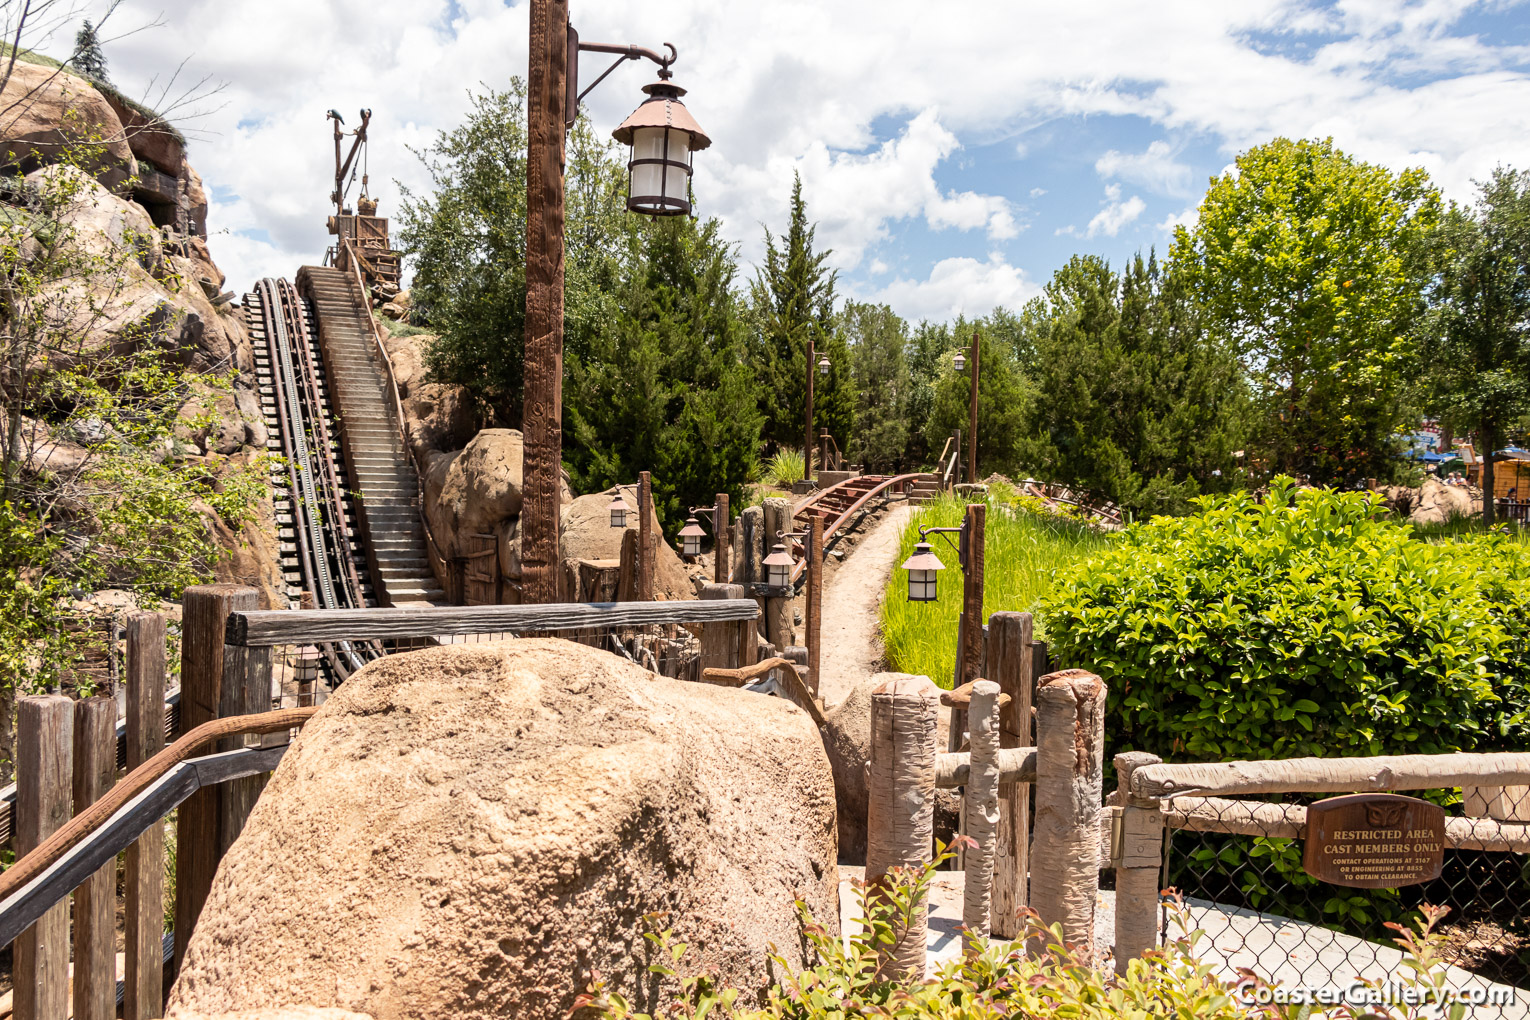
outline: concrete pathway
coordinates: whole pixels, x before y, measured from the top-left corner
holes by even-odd
[[[848,694],[854,681],[873,675],[880,668],[883,652],[880,634],[880,609],[885,588],[895,564],[903,528],[915,508],[906,504],[895,507],[881,519],[855,548],[826,584],[821,624],[822,656],[820,694],[826,706],[836,704]]]
[[[1401,950],[1290,919],[1193,899],[1185,901],[1190,929],[1204,932],[1196,944],[1196,955],[1226,981],[1237,981],[1239,967],[1248,967],[1268,983],[1286,989],[1344,989],[1358,981],[1393,981],[1408,973]],[[927,942],[928,964],[932,969],[961,954],[960,934],[964,873],[940,871],[931,883]],[[1456,967],[1447,968],[1447,986],[1464,994],[1466,1020],[1523,1020],[1530,1017],[1530,991],[1492,982]],[[864,877],[864,868],[840,866],[840,931],[847,936],[860,930],[859,912],[851,880]],[[1096,906],[1095,935],[1097,946],[1107,949],[1114,945],[1114,891],[1102,889]],[[1170,934],[1177,937],[1183,933],[1171,918]],[[1324,1016],[1321,1004],[1312,1011],[1314,1020]]]

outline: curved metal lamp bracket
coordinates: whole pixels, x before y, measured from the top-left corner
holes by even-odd
[[[666,80],[671,77],[670,65],[678,58],[677,49],[668,41],[662,44],[669,52],[664,56],[651,49],[630,44],[585,43],[580,41],[577,30],[570,24],[568,32],[565,123],[570,127],[576,122],[579,106],[586,96],[619,66],[625,61],[647,59],[659,66],[659,78]],[[617,54],[617,60],[583,90],[579,90],[578,55],[583,52]]]

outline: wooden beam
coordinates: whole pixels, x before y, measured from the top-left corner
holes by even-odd
[[[115,991],[116,986],[115,939],[116,873],[114,858],[85,878],[74,894],[73,1013],[76,1020],[116,1020]],[[98,696],[76,702],[74,716],[73,806],[76,814],[105,795],[115,781],[116,753],[115,725],[117,710],[115,698]]]
[[[179,763],[123,805],[111,817],[38,874],[0,902],[0,946],[4,946],[66,896],[81,880],[101,867],[192,795],[222,782],[274,770],[286,750],[286,746],[221,753]]]
[[[219,718],[256,714],[271,710],[271,684],[273,651],[270,647],[225,645],[223,686],[220,696]],[[232,781],[219,791],[219,819],[218,856],[219,860],[237,838],[264,785],[264,778],[257,775]],[[218,751],[234,751],[246,745],[243,734],[220,741]]]
[[[182,618],[181,721],[186,732],[219,717],[224,683],[224,638],[230,613],[256,610],[260,601],[256,589],[233,585],[209,585],[188,587],[184,593]],[[177,816],[176,895],[175,929],[177,937],[174,971],[178,975],[194,926],[208,895],[221,854],[219,835],[221,810],[217,791],[208,789],[190,798]]]
[[[1359,792],[1448,788],[1465,786],[1530,785],[1530,752],[1504,752],[1333,758],[1309,758],[1193,764],[1168,764],[1145,766],[1132,772],[1130,794],[1140,797],[1162,797],[1184,793],[1237,795],[1282,792]]]
[[[999,766],[999,783],[1021,785],[1034,783],[1036,776],[1036,748],[1032,747],[1000,748],[998,760]],[[970,752],[947,752],[936,755],[936,788],[954,788],[966,785],[970,772]]]
[[[716,493],[713,514],[714,558],[714,583],[725,584],[730,581],[729,572],[730,568],[729,559],[731,548],[730,498],[728,493]]]
[[[125,947],[123,1020],[147,1020],[163,1014],[164,993],[162,939],[164,924],[164,826],[157,822],[150,824],[139,839],[126,848],[124,939]],[[165,731],[158,718],[163,704],[166,678],[165,618],[155,613],[134,613],[128,619],[126,692],[127,698],[126,739],[126,767],[131,773],[165,747]]]
[[[406,607],[350,610],[242,611],[230,614],[226,631],[227,642],[232,645],[265,646],[488,633],[575,630],[590,627],[627,627],[757,619],[760,607],[751,599],[652,603],[609,603],[460,607]]]
[[[17,765],[18,787],[16,849],[22,857],[68,821],[71,814],[72,784],[73,701],[61,694],[18,698],[17,713]],[[13,965],[14,1015],[18,1020],[63,1020],[67,1014],[69,946],[69,906],[65,898],[78,881],[64,886],[10,935],[17,939]],[[80,878],[87,876],[93,868],[81,873]]]
[[[703,671],[710,668],[735,669],[743,665],[741,659],[740,624],[736,622],[718,622],[703,624],[701,636],[701,667]],[[705,585],[700,594],[700,599],[706,601],[742,600],[744,590],[742,585],[714,583]],[[746,621],[743,626],[750,626]]]
[[[637,583],[637,601],[650,602],[654,600],[655,584],[654,532],[657,524],[653,506],[651,479],[651,472],[644,471],[639,473],[637,494],[639,523],[638,534]]]
[[[807,545],[808,578],[807,584],[805,641],[809,655],[808,682],[811,694],[815,699],[820,695],[821,675],[821,632],[824,560],[824,520],[820,517],[813,517],[808,526]]]
[[[568,0],[531,0],[527,94],[526,227],[525,256],[526,298],[522,427],[524,434],[524,504],[521,517],[524,601],[534,605],[554,603],[561,569],[560,540],[562,465],[561,405],[563,376],[565,183],[563,173],[567,68]]]

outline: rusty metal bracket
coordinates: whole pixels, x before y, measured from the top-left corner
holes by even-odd
[[[580,41],[577,30],[571,24],[568,28],[565,123],[570,128],[577,119],[579,106],[586,96],[625,61],[647,59],[659,65],[659,78],[667,80],[671,75],[670,66],[677,58],[677,49],[668,42],[662,44],[669,52],[667,58],[648,48],[629,44],[584,43]],[[578,56],[584,52],[616,54],[618,59],[583,90],[579,89]]]

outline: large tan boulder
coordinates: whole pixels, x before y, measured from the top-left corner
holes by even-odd
[[[258,801],[240,838],[223,859],[170,998],[169,1017],[296,1005],[352,1010],[376,1017],[500,1017],[564,1020],[575,997],[596,974],[652,1010],[663,987],[645,971],[644,913],[666,910],[662,923],[692,947],[683,969],[755,989],[768,985],[771,946],[797,966],[801,946],[793,902],[800,899],[828,926],[837,916],[833,788],[818,733],[807,715],[783,700],[658,677],[614,655],[556,638],[444,647],[385,657],[352,676],[302,731]]]
[[[463,555],[469,551],[467,541],[474,534],[495,534],[504,519],[519,515],[523,504],[522,481],[523,440],[520,431],[511,429],[489,429],[479,432],[453,460],[446,472],[438,498],[439,514],[446,535],[437,537],[451,543],[452,555]]]
[[[109,188],[117,188],[137,170],[122,123],[106,99],[90,82],[65,70],[17,61],[0,95],[0,108],[5,110],[0,148],[6,154],[3,161],[28,173],[59,158],[64,151],[86,141],[102,145],[101,158],[90,169],[94,177]]]
[[[854,684],[844,699],[826,710],[823,740],[834,779],[837,809],[840,861],[849,864],[865,864],[869,794],[867,770],[870,757],[871,692],[883,682],[904,675],[884,673],[865,678]]]
[[[566,565],[576,566],[579,560],[619,560],[624,531],[638,531],[636,486],[621,486],[622,497],[633,512],[629,512],[625,529],[611,528],[609,509],[612,496],[609,492],[576,497],[562,509],[560,552]],[[686,600],[696,598],[696,590],[690,579],[690,570],[663,537],[655,517],[650,517],[657,541],[655,590],[667,600]]]
[[[185,153],[184,140],[176,130],[157,117],[150,117],[139,109],[128,104],[123,98],[108,91],[101,93],[102,99],[111,109],[122,126],[127,144],[136,159],[146,161],[159,171],[171,177],[179,177],[185,167]]]

